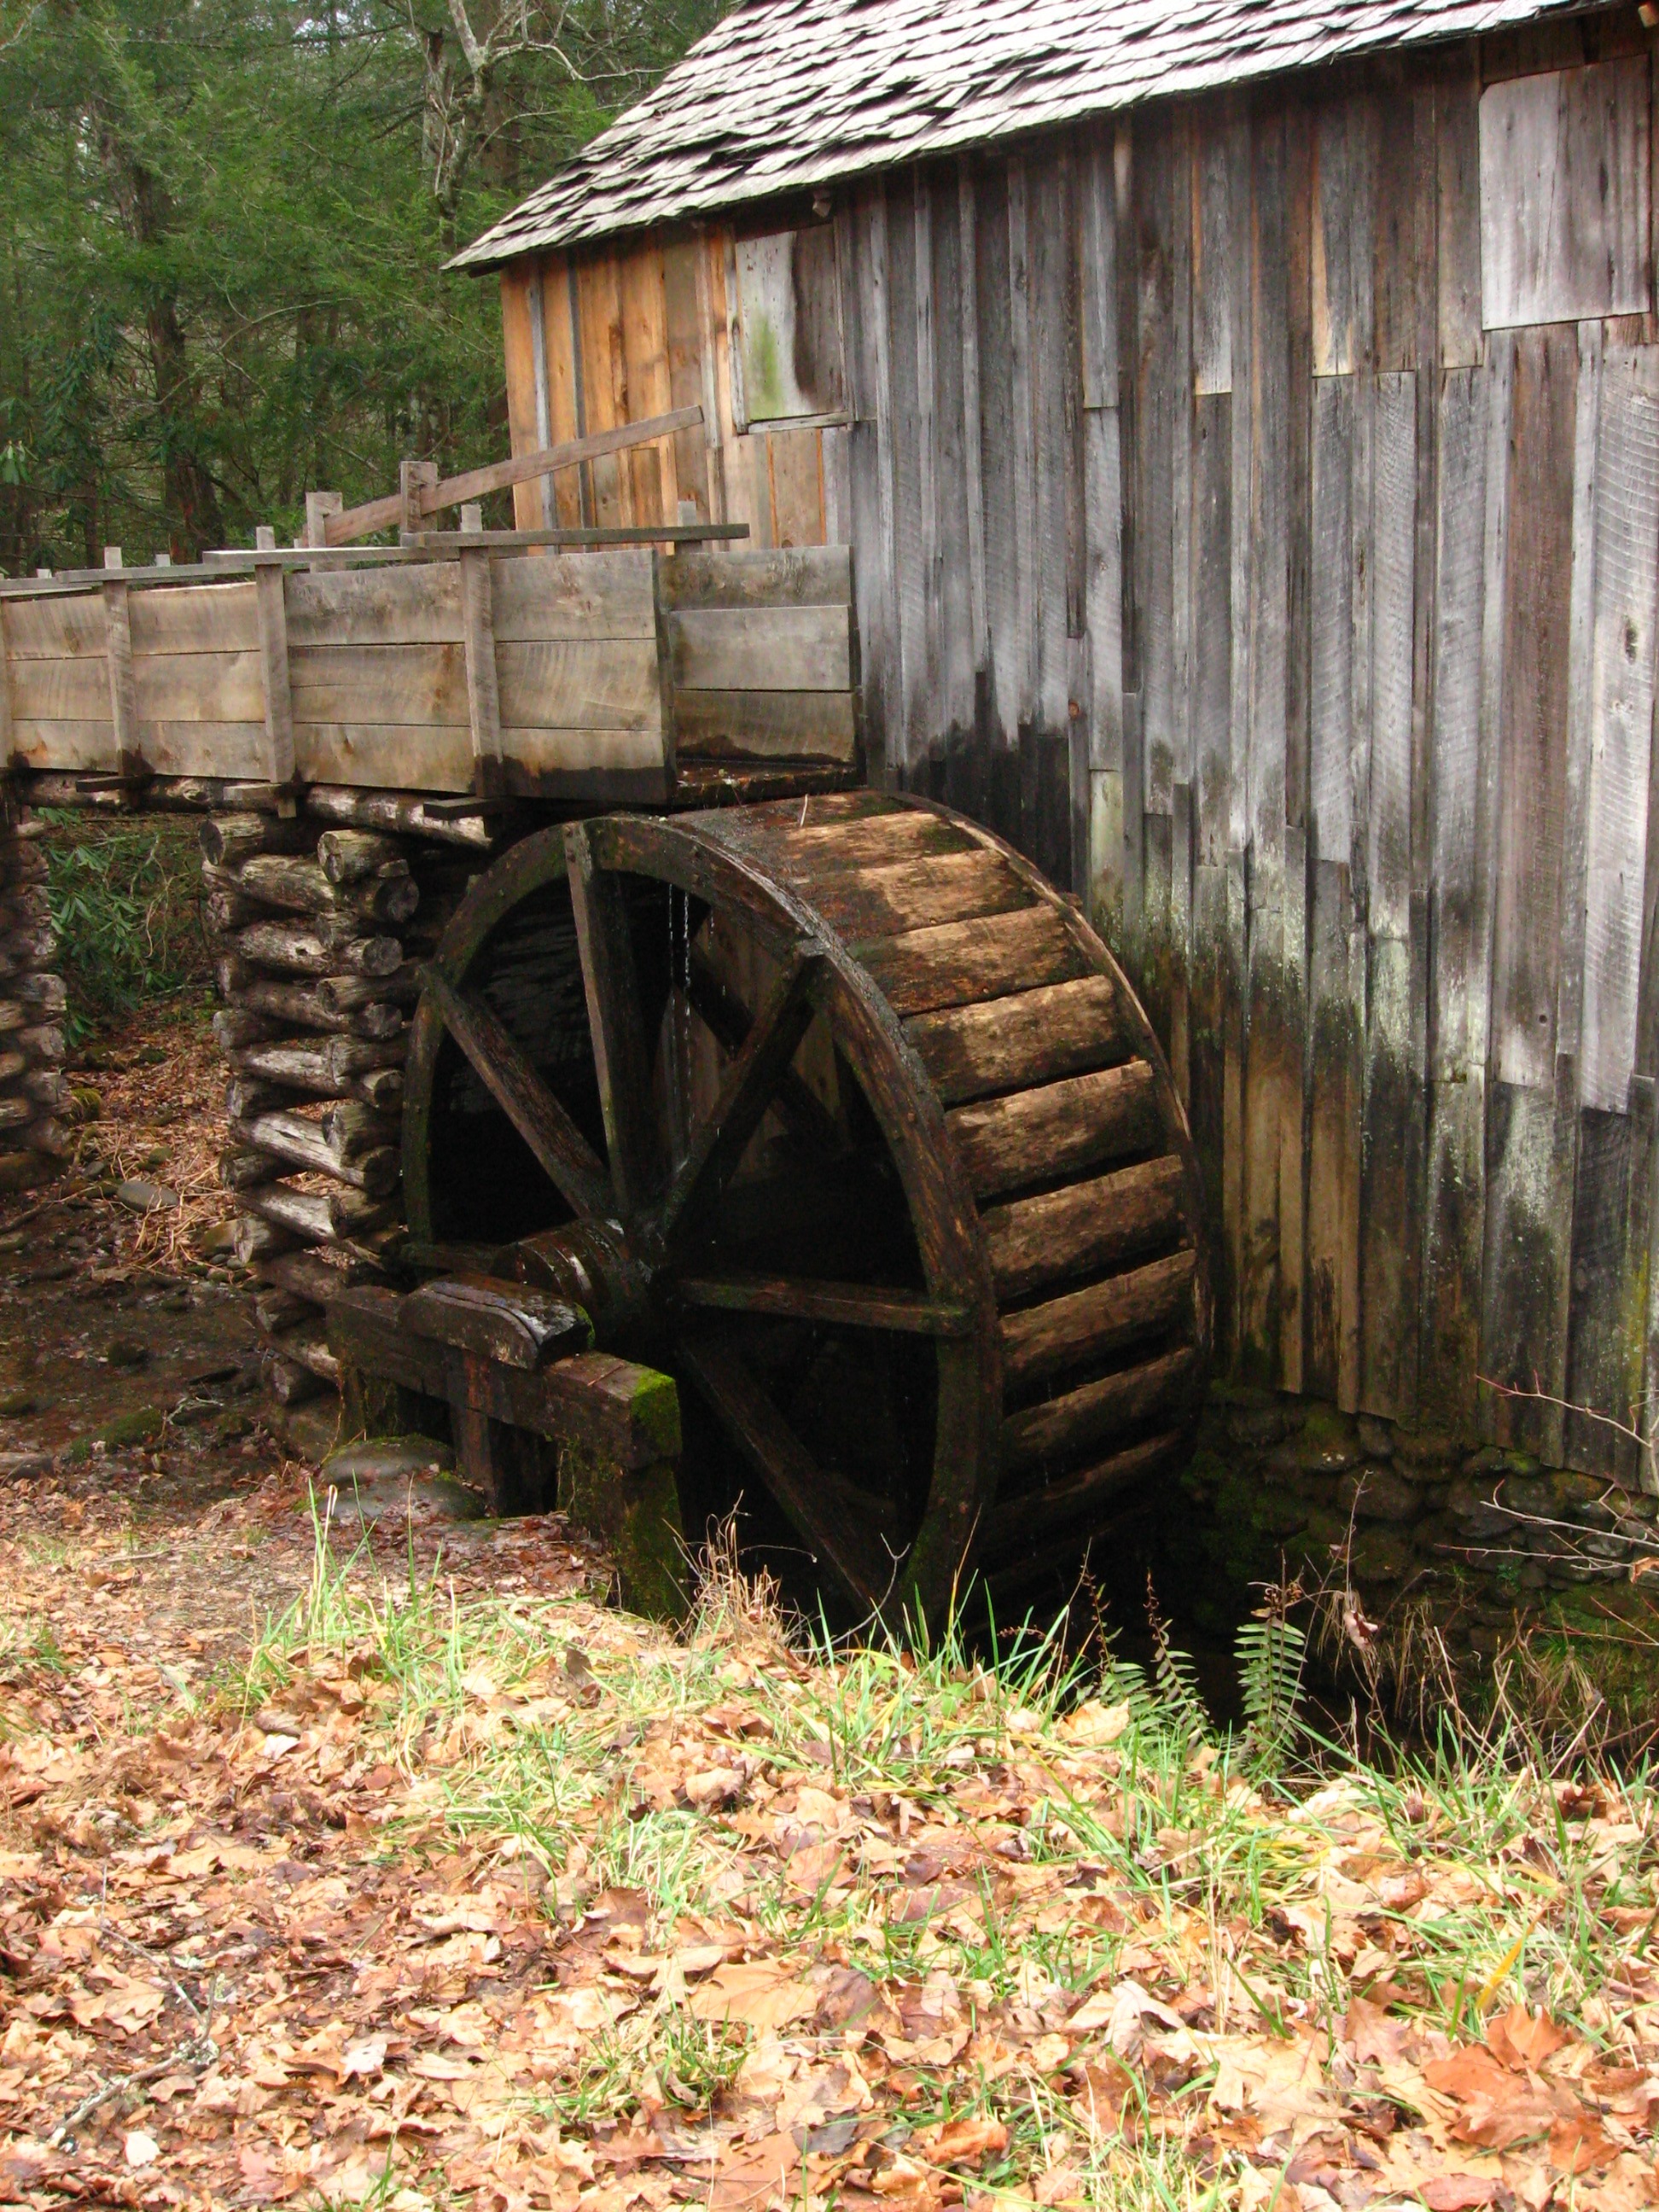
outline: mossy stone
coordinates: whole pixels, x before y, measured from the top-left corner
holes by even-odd
[[[1388,1465],[1371,1462],[1344,1474],[1336,1486],[1339,1504],[1353,1512],[1359,1522],[1407,1524],[1418,1519],[1423,1507],[1418,1489]]]
[[[1316,1402],[1308,1406],[1301,1429],[1291,1449],[1298,1466],[1310,1473],[1340,1474],[1358,1464],[1362,1455],[1355,1422],[1334,1408]]]
[[[111,1420],[98,1431],[98,1440],[112,1449],[128,1448],[158,1440],[165,1432],[166,1415],[160,1407],[150,1405],[136,1408]]]
[[[1398,1583],[1412,1571],[1417,1556],[1409,1538],[1398,1529],[1381,1523],[1373,1523],[1357,1530],[1351,1556],[1352,1572],[1360,1583]]]
[[[38,1401],[34,1393],[26,1389],[10,1392],[0,1398],[0,1414],[9,1418],[21,1418],[38,1411]]]
[[[641,1471],[629,1470],[574,1442],[566,1442],[559,1453],[558,1503],[571,1522],[604,1547],[616,1568],[623,1606],[660,1620],[684,1619],[690,1606],[684,1540],[674,1468],[665,1460]],[[678,1433],[678,1399],[675,1395],[675,1426]]]

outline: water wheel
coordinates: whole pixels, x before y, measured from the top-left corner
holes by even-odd
[[[1002,1593],[1071,1558],[1188,1449],[1208,1349],[1209,1313],[1198,1176],[1180,1104],[1148,1022],[1109,953],[1073,908],[994,836],[944,810],[863,791],[662,818],[620,815],[529,837],[477,881],[441,942],[418,1011],[407,1073],[404,1188],[416,1239],[513,1249],[495,1264],[581,1297],[604,1346],[668,1369],[680,1382],[695,1480],[726,1470],[762,1539],[801,1555],[844,1604],[939,1614],[975,1569]]]

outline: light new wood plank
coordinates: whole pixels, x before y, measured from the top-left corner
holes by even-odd
[[[140,716],[140,743],[147,765],[157,775],[266,781],[269,774],[268,734],[264,721],[216,721],[206,720],[154,720]]]
[[[296,714],[295,731],[297,773],[307,781],[383,788],[459,793],[471,789],[472,762],[470,732],[464,717],[459,723],[403,725],[357,721],[306,721]]]
[[[501,726],[523,727],[662,730],[662,701],[659,665],[654,646],[634,640],[585,640],[535,643],[509,643],[497,641],[496,658]]]
[[[345,645],[382,646],[458,643],[462,640],[459,568],[448,562],[413,564],[369,570],[298,571],[288,580],[287,618],[290,651]]]
[[[224,653],[193,653],[136,656],[134,671],[140,720],[234,721],[262,719],[265,707],[260,653],[255,650]]]
[[[1579,1054],[1580,1099],[1584,1107],[1625,1112],[1636,1061],[1654,696],[1656,588],[1659,588],[1659,356],[1654,349],[1618,349],[1605,360],[1595,518],[1595,599],[1590,699],[1593,744],[1587,825],[1583,1024]]]
[[[716,554],[683,550],[660,565],[664,605],[672,611],[787,607],[848,607],[853,600],[852,556],[848,544],[757,551],[741,547]]]
[[[11,661],[13,712],[16,722],[35,721],[110,722],[110,699],[106,659],[101,653],[97,659],[54,659],[24,657]],[[100,625],[103,610],[99,606]]]
[[[107,647],[102,599],[94,592],[60,599],[19,599],[8,603],[5,612],[7,650],[14,659],[89,659],[102,662]]]
[[[629,420],[643,422],[667,415],[672,407],[661,246],[655,238],[642,240],[619,258],[619,288]],[[672,436],[633,450],[627,459],[632,473],[636,519],[643,522],[676,520],[679,493]]]
[[[510,452],[516,454],[538,449],[552,439],[541,416],[545,399],[544,343],[533,325],[543,314],[544,272],[539,264],[504,265],[501,272],[501,326]],[[545,527],[540,485],[527,483],[514,487],[514,526],[524,529]]]
[[[292,647],[289,655],[295,725],[381,721],[404,726],[468,725],[464,646],[453,645]]]
[[[259,640],[254,581],[240,581],[136,592],[130,602],[130,623],[135,655],[209,653],[258,651]]]
[[[492,561],[492,618],[497,645],[541,641],[609,639],[655,639],[653,555],[648,548],[619,548],[599,551],[499,558]],[[456,638],[460,637],[458,589]]]
[[[851,647],[848,611],[842,607],[800,607],[702,610],[671,613],[667,618],[667,639],[674,683],[680,688],[712,690],[847,690],[851,684]]]
[[[854,697],[848,692],[724,691],[677,691],[672,708],[677,750],[686,757],[761,758],[799,757],[850,762],[857,757],[857,732]]]
[[[502,752],[511,788],[514,768],[533,774],[636,772],[664,769],[665,759],[661,731],[646,727],[613,730],[504,726],[501,731]]]
[[[1605,315],[1647,313],[1651,306],[1650,131],[1650,67],[1645,55],[1488,85],[1480,102],[1482,313],[1486,328],[1525,326]]]
[[[113,750],[113,730],[108,716],[107,686],[100,685],[103,719],[70,720],[14,714],[12,742],[15,757],[31,769],[106,769]]]
[[[286,577],[279,566],[263,566],[255,577],[258,625],[259,679],[266,738],[265,776],[278,789],[292,788],[295,768],[285,601]],[[148,665],[154,670],[159,664],[154,659]]]

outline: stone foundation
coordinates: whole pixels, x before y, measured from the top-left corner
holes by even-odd
[[[1170,1517],[1163,1544],[1200,1621],[1221,1629],[1237,1620],[1261,1585],[1300,1574],[1304,1588],[1341,1587],[1345,1567],[1369,1617],[1387,1630],[1413,1610],[1438,1629],[1453,1656],[1491,1656],[1528,1616],[1561,1624],[1589,1608],[1599,1620],[1652,1613],[1639,1562],[1659,1558],[1659,1499],[1581,1473],[1548,1468],[1525,1451],[1479,1448],[1365,1415],[1347,1416],[1322,1402],[1219,1384],[1212,1389],[1196,1455],[1182,1480],[1182,1510]]]

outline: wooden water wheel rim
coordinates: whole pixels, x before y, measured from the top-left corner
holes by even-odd
[[[1005,1541],[1020,1517],[996,1502],[1001,1457],[1046,1411],[1009,1415],[1005,1406],[1005,1325],[980,1201],[933,1079],[889,994],[798,880],[743,842],[752,829],[787,830],[792,808],[759,807],[678,817],[612,817],[526,839],[475,885],[443,936],[417,1013],[409,1064],[405,1190],[416,1238],[432,1235],[430,1125],[434,1073],[444,1034],[452,1036],[579,1219],[605,1222],[650,1284],[672,1348],[664,1360],[693,1383],[767,1487],[844,1589],[867,1607],[943,1612],[988,1526]],[[749,1138],[793,1077],[792,1058],[814,1011],[822,1010],[874,1114],[906,1197],[923,1279],[920,1288],[750,1275],[697,1263],[686,1230],[720,1200]],[[814,1460],[720,1328],[722,1316],[760,1314],[931,1339],[939,1385],[931,1477],[919,1525],[905,1548],[863,1492]],[[647,878],[740,918],[778,965],[778,981],[761,1006],[739,1008],[719,1100],[666,1180],[650,1116],[652,1047],[641,1015],[621,886],[625,877]],[[610,1159],[601,1159],[468,980],[493,931],[521,902],[562,875],[570,885]],[[1188,1346],[1174,1357],[1177,1370],[1200,1378],[1209,1333],[1197,1170],[1178,1103],[1152,1030],[1107,951],[1074,909],[1000,841],[941,808],[860,793],[817,802],[813,830],[921,812],[1007,870],[1022,901],[1058,917],[1079,973],[1111,979],[1113,1004],[1157,1088],[1164,1180],[1179,1182]],[[1123,1480],[1168,1456],[1173,1430],[1124,1455]]]

